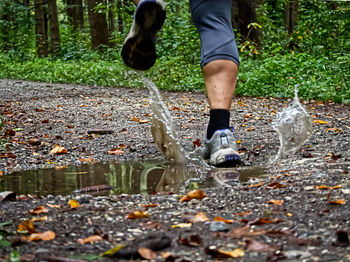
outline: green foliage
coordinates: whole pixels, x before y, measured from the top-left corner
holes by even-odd
[[[299,95],[308,99],[331,100],[338,102],[350,103],[350,35],[347,30],[350,26],[350,8],[347,2],[330,2],[314,0],[300,0],[298,25],[294,33],[288,35],[284,28],[283,19],[283,4],[285,0],[265,0],[258,10],[259,22],[250,24],[251,28],[261,28],[261,46],[257,47],[254,43],[241,39],[240,34],[235,34],[241,57],[240,70],[236,93],[238,95],[288,97],[292,97],[295,84],[299,86]],[[12,40],[6,44],[0,41],[0,78],[17,78],[38,81],[94,85],[142,87],[142,82],[138,74],[131,74],[132,70],[124,65],[120,56],[120,50],[131,25],[135,6],[130,2],[113,7],[100,4],[98,11],[105,12],[107,8],[123,21],[123,32],[116,31],[111,40],[113,47],[102,47],[94,52],[90,47],[90,32],[88,26],[76,33],[66,22],[64,6],[59,0],[61,43],[61,50],[58,57],[39,59],[35,57],[33,25],[33,13],[27,13],[28,9],[9,0],[4,0],[0,5],[0,40],[4,39],[6,30],[12,29],[8,37]],[[200,65],[200,41],[195,27],[192,23],[187,0],[168,0],[167,5],[167,19],[157,39],[157,63],[144,74],[151,78],[160,89],[175,90],[205,90]],[[7,23],[3,18],[5,10],[9,10],[11,24]]]

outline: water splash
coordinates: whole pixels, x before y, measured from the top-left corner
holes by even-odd
[[[305,109],[300,103],[298,97],[298,93],[297,86],[295,86],[295,95],[293,103],[289,107],[278,113],[272,124],[273,129],[278,133],[280,144],[277,155],[270,162],[270,164],[276,163],[279,159],[289,155],[293,154],[300,149],[300,148],[307,140],[312,134],[312,122],[310,116]]]

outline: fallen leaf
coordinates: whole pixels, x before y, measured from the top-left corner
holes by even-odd
[[[192,226],[192,223],[178,223],[180,224],[172,225],[172,228],[187,228]]]
[[[240,239],[244,237],[254,237],[263,235],[267,232],[264,230],[250,231],[250,226],[246,225],[248,226],[246,226],[239,228],[234,228],[229,231],[231,232],[225,233],[226,236],[237,239]]]
[[[328,124],[328,122],[327,121],[319,120],[314,120],[314,123],[319,124]]]
[[[147,212],[139,210],[137,211],[135,211],[130,213],[125,217],[128,219],[134,219],[145,218],[149,218],[150,216]]]
[[[102,254],[102,256],[107,257],[111,257],[123,247],[126,245],[117,245],[117,246],[111,249],[110,249]]]
[[[335,205],[342,205],[346,204],[346,200],[344,199],[338,199],[334,200],[329,200],[328,203]]]
[[[58,205],[46,203],[47,206],[53,208],[61,208],[61,205]]]
[[[188,191],[187,195],[183,196],[180,200],[180,202],[189,201],[193,199],[198,199],[200,200],[207,196],[206,195],[202,190],[194,190],[189,192]]]
[[[79,203],[76,199],[72,199],[68,201],[68,205],[69,204],[71,208],[76,208],[81,206]]]
[[[25,233],[23,232],[31,233],[35,233],[35,227],[32,221],[30,220],[25,220],[21,222],[18,227],[17,232],[18,232]]]
[[[2,176],[4,172],[2,171],[0,171],[0,176]]]
[[[255,220],[248,223],[250,225],[260,225],[276,223],[283,222],[283,220],[281,219],[273,218],[275,219],[265,218],[259,218]]]
[[[286,216],[291,217],[293,216],[293,214],[288,212],[287,214],[286,212]]]
[[[342,188],[342,185],[338,185],[331,187],[333,186],[330,186],[320,185],[315,187],[318,189],[328,189],[333,190],[334,189],[338,189]]]
[[[249,187],[254,188],[258,188],[262,186],[263,184],[263,183],[261,180],[259,183],[255,184],[250,184]]]
[[[142,247],[138,249],[138,252],[142,258],[149,260],[156,259],[157,257],[157,253],[150,249],[148,248]]]
[[[275,189],[284,188],[287,186],[284,184],[282,184],[278,182],[273,182],[269,184],[265,187],[268,189]]]
[[[238,212],[234,215],[241,216],[246,216],[252,214],[252,210],[248,210],[246,211]]]
[[[156,203],[152,203],[154,204],[142,204],[141,207],[146,209],[147,211],[147,209],[152,207],[156,207],[159,205]]]
[[[36,241],[41,240],[46,241],[53,240],[55,237],[55,232],[51,231],[44,231],[46,232],[38,233],[33,233],[27,237],[26,236],[22,236],[22,239],[25,241]]]
[[[124,151],[117,148],[114,148],[108,151],[109,156],[110,155],[120,155],[124,154]]]
[[[50,154],[66,154],[67,152],[67,150],[63,147],[58,144],[57,144],[55,145],[54,145],[50,152]]]
[[[67,166],[55,166],[55,170],[58,170],[56,171],[61,170],[67,168]]]
[[[210,220],[207,216],[205,212],[198,212],[197,214],[191,217],[188,221],[192,223],[195,223],[208,221]]]
[[[242,140],[238,140],[237,139],[236,144],[241,144],[242,142]]]
[[[247,239],[246,242],[246,251],[261,252],[272,252],[276,250],[277,249],[273,247],[264,242],[251,239]]]
[[[77,242],[77,243],[82,244],[88,243],[92,243],[96,242],[101,241],[103,240],[101,236],[97,235],[93,235],[91,236],[90,236],[86,238],[82,239],[78,239]]]
[[[132,116],[132,121],[138,122],[141,123],[147,123],[151,120],[142,120],[134,116]]]
[[[282,205],[283,205],[284,201],[285,200],[276,200],[272,199],[268,201],[267,200],[267,204]]]
[[[215,221],[219,221],[229,224],[231,224],[235,221],[231,219],[229,220],[227,220],[219,216],[217,216],[212,220]]]
[[[243,257],[244,255],[244,250],[240,248],[236,248],[235,250],[231,251],[226,251],[210,247],[207,247],[205,250],[205,251],[207,254],[212,256],[216,258],[236,258]]]
[[[202,246],[203,242],[202,238],[197,234],[189,233],[191,234],[185,234],[181,236],[179,236],[179,240],[178,238],[179,243],[184,245],[197,247]]]
[[[34,217],[30,220],[33,222],[43,221],[47,221],[48,219],[48,217],[47,216],[43,216],[41,217]]]
[[[49,211],[48,209],[43,206],[40,206],[36,207],[28,212],[31,214],[36,214],[36,215],[44,213],[48,213]]]
[[[196,147],[200,147],[201,145],[200,139],[197,139],[193,141],[193,145]]]

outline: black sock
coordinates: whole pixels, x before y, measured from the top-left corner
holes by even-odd
[[[225,129],[229,128],[229,125],[230,113],[228,110],[224,109],[212,109],[214,110],[210,110],[210,118],[209,123],[207,129],[207,139],[210,139],[215,132],[216,131],[220,129]]]

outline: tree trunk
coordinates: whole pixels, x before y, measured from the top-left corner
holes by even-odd
[[[44,12],[42,2],[42,0],[34,0],[35,18],[35,29],[36,37],[37,55],[40,57],[45,57],[48,55],[47,42],[45,27]]]
[[[84,24],[84,15],[83,4],[82,0],[74,0],[74,13],[73,20],[74,18],[73,26],[74,26],[76,30],[83,28]]]
[[[69,25],[73,26],[74,15],[73,14],[74,3],[73,1],[75,0],[66,0],[66,8],[68,23]]]
[[[48,3],[49,20],[50,24],[50,36],[51,44],[50,53],[54,55],[57,55],[60,49],[60,37],[58,19],[57,8],[57,4],[56,0],[49,0]]]
[[[118,31],[121,33],[125,32],[124,31],[122,15],[122,12],[123,0],[117,0],[116,4],[117,10],[117,15]]]
[[[100,13],[96,12],[96,8],[99,3],[103,3],[103,0],[87,0],[88,6],[88,11],[90,27],[91,38],[92,48],[96,49],[97,48],[101,45],[108,45],[109,43],[109,39],[107,23],[106,17],[105,13]]]
[[[110,37],[113,37],[113,35],[115,31],[115,20],[114,13],[115,5],[114,0],[108,0],[108,28]]]
[[[259,45],[260,45],[260,35],[258,30],[253,28],[252,27],[248,28],[249,24],[258,22],[257,21],[256,8],[256,0],[236,0],[238,1],[233,1],[232,20],[233,27],[238,29],[242,36],[254,42]]]
[[[298,0],[289,0],[286,2],[284,2],[284,21],[285,27],[289,35],[290,34],[294,31],[298,21]]]

